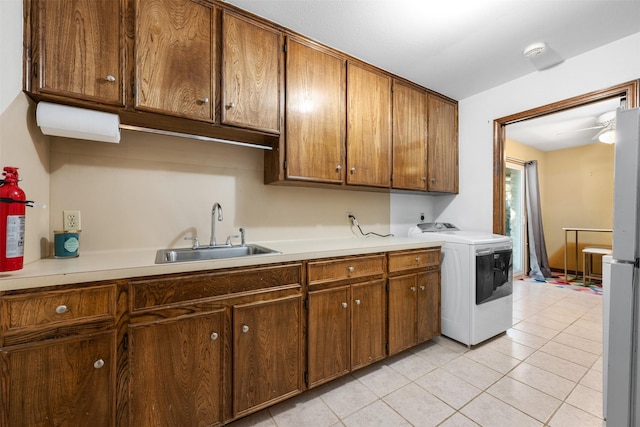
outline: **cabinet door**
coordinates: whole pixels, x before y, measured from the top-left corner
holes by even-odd
[[[385,325],[386,321],[385,286],[383,279],[377,281],[351,285],[352,328],[351,337],[351,369],[354,370],[370,364],[385,357]]]
[[[419,273],[417,276],[418,289],[417,294],[417,342],[423,342],[440,335],[440,326],[441,322],[440,307],[440,271],[433,271],[431,272]]]
[[[286,179],[308,180],[317,182],[342,183],[344,179],[345,93],[344,89],[345,77],[345,60],[327,51],[308,45],[301,41],[289,38],[287,43],[286,64],[286,87],[287,91],[286,104]]]
[[[280,58],[282,47],[280,32],[257,23],[235,14],[224,11],[222,25],[222,86],[223,96],[222,123],[272,132],[279,133],[280,129]]]
[[[416,311],[417,289],[417,279],[415,273],[410,275],[402,276],[389,279],[388,304],[389,315],[388,317],[389,339],[389,355],[393,354],[410,347],[416,344]]]
[[[233,417],[240,416],[302,392],[301,309],[301,295],[294,295],[284,298],[233,306]]]
[[[308,292],[308,330],[307,334],[308,348],[307,352],[308,362],[308,384],[310,388],[349,372],[350,358],[349,354],[350,332],[350,303],[349,287],[340,287],[326,290]]]
[[[426,94],[422,91],[400,83],[395,83],[393,94],[393,175],[392,186],[397,189],[416,190],[426,191],[427,187],[427,163],[426,156],[427,134]]]
[[[1,412],[0,424],[8,426],[53,426],[66,425],[89,426],[115,426],[116,339],[113,331],[93,335],[53,340],[40,343],[6,348],[0,353],[2,357],[2,372],[3,408]]]
[[[451,102],[433,95],[428,95],[428,152],[427,156],[428,166],[428,191],[458,193],[458,157],[457,106]]]
[[[381,187],[390,187],[391,128],[391,78],[385,75],[352,63],[347,64],[347,159],[348,165],[347,184],[362,185]]]
[[[214,121],[214,45],[214,14],[213,5],[191,0],[136,0],[135,56],[136,64],[136,108],[144,110],[205,121]]]
[[[223,365],[222,352],[224,348],[224,309],[216,311],[153,322],[129,325],[130,345],[129,353],[130,363],[130,394],[131,401],[130,426],[175,426],[179,425],[200,426],[208,426],[222,423],[222,383]]]
[[[38,44],[40,48],[34,53],[40,57],[34,58],[34,71],[35,84],[41,93],[47,93],[120,106],[124,105],[124,62],[125,40],[123,32],[124,26],[124,13],[123,0],[39,0],[38,5]]]

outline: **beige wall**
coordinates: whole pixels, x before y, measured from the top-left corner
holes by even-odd
[[[551,269],[564,270],[564,235],[563,228],[611,228],[613,224],[613,190],[614,146],[600,143],[591,144],[575,148],[545,152],[532,148],[511,140],[507,140],[506,149],[506,156],[526,161],[531,160],[538,160],[543,223],[546,245]],[[579,250],[588,245],[611,246],[611,233],[580,233]],[[575,268],[575,254],[574,234],[570,232],[568,250],[569,255],[568,264],[569,268]],[[578,267],[582,270],[582,257],[580,253]]]

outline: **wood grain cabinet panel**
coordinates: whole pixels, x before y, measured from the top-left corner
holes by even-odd
[[[125,50],[124,25],[124,0],[39,0],[33,2],[37,25],[35,42],[37,47],[34,51],[32,75],[35,87],[38,92],[120,106],[124,106],[124,54]]]
[[[136,0],[135,56],[136,104],[137,109],[210,122],[214,121],[215,79],[215,34],[214,8],[212,4],[191,0]]]
[[[82,335],[69,338],[57,339],[30,344],[4,348],[0,351],[2,376],[2,411],[0,411],[0,424],[4,426],[82,426],[111,427],[115,426],[116,382],[116,344],[115,332],[111,331],[92,335]]]
[[[210,312],[149,322],[132,324],[129,328],[130,342],[129,356],[130,364],[130,426],[203,426],[222,425],[223,419],[222,400],[223,362],[223,350],[225,346],[224,321],[224,309]]]
[[[349,61],[347,67],[347,161],[348,167],[346,183],[353,185],[364,185],[374,187],[390,187],[391,155],[391,78],[373,69],[368,68]]]
[[[302,295],[293,295],[288,297],[237,305],[232,308],[233,326],[233,417],[241,416],[303,392],[302,361]]]
[[[443,98],[429,94],[428,99],[428,153],[427,157],[428,165],[428,191],[451,193],[458,193],[458,127],[457,104]]]
[[[280,32],[244,17],[224,10],[222,18],[222,93],[223,97],[222,108],[222,123],[275,133],[280,133],[280,62],[282,47],[282,37]]]
[[[399,82],[394,82],[393,91],[393,173],[392,188],[400,189],[426,191],[427,187],[427,99],[425,91]]]
[[[341,184],[344,180],[345,108],[345,59],[335,54],[297,38],[287,39],[286,62],[286,145],[286,178],[290,179]]]
[[[352,328],[351,339],[351,369],[355,370],[373,363],[386,357],[386,299],[385,282],[381,280],[351,285]]]
[[[386,266],[384,253],[380,255],[356,256],[325,260],[312,261],[307,264],[308,276],[309,285],[314,285],[342,280],[355,279],[384,274]]]

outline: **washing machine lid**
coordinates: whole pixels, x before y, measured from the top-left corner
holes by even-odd
[[[441,241],[453,243],[460,243],[473,245],[503,243],[512,243],[511,237],[480,231],[471,231],[461,230],[449,223],[426,223],[424,224],[419,224],[409,230],[409,236],[429,241]],[[439,227],[437,224],[443,224]]]

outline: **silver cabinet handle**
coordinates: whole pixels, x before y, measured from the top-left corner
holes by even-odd
[[[107,81],[110,82],[115,82],[116,80],[116,78],[112,75],[107,75],[106,78]]]
[[[99,369],[103,367],[105,363],[103,359],[99,359],[95,361],[93,365],[95,369]]]
[[[210,335],[211,340],[215,341],[216,340],[218,339],[218,333],[214,332]]]
[[[340,305],[342,305],[342,307],[346,309],[348,306],[349,305],[345,302],[344,302]]]
[[[56,308],[55,310],[57,314],[63,314],[67,312],[68,310],[67,306],[65,305],[61,305],[57,307]]]
[[[361,300],[357,299],[355,301],[356,305],[360,305],[361,304]]]
[[[416,292],[416,288],[417,287],[413,286],[410,288],[412,292]]]
[[[354,167],[353,166],[350,170],[352,174],[356,172],[356,168]]]
[[[234,102],[229,102],[226,107],[229,109],[235,108],[235,106],[236,106]]]
[[[336,167],[336,171],[341,171],[342,168],[341,165],[337,165]]]
[[[424,285],[421,285],[420,288],[420,290],[424,291],[426,289]]]
[[[242,332],[245,333],[249,331],[249,327],[247,325],[243,325],[242,328]]]

